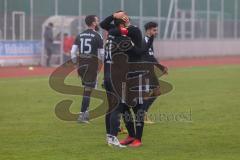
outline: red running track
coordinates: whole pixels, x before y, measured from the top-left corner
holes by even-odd
[[[233,56],[229,57],[208,58],[188,59],[184,59],[166,60],[162,60],[161,63],[169,67],[170,68],[182,68],[189,67],[204,66],[208,66],[234,65],[240,65],[240,56]],[[55,68],[38,67],[34,67],[33,71],[28,68],[30,67],[0,67],[0,78],[11,78],[24,77],[43,76],[48,76],[53,72]]]

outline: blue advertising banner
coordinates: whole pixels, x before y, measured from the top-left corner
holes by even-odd
[[[4,48],[4,43],[0,41],[0,56],[4,54],[5,53]]]
[[[39,56],[41,55],[41,51],[42,45],[41,41],[0,41],[0,57],[3,56],[3,57],[6,56]]]

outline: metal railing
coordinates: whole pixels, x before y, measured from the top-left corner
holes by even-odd
[[[239,8],[240,0],[150,0],[136,0],[136,5],[130,8],[139,12],[138,15],[130,15],[134,24],[140,26],[143,30],[143,25],[148,21],[155,21],[159,23],[160,33],[158,38],[162,40],[173,40],[196,39],[240,39],[240,10]],[[14,12],[19,13],[20,12],[24,14],[26,24],[23,31],[25,31],[23,37],[28,40],[40,40],[42,30],[41,26],[48,17],[56,15],[62,15],[63,12],[60,6],[60,2],[63,3],[63,0],[53,0],[51,3],[53,10],[50,14],[40,13],[42,8],[38,8],[37,1],[35,0],[27,0],[29,4],[26,5],[19,10],[18,7],[14,7],[12,1],[8,0],[0,0],[3,5],[0,9],[0,20],[1,24],[0,28],[2,39],[7,40],[19,39],[14,35],[19,34],[21,25],[18,24],[16,19],[11,16]],[[103,19],[105,15],[110,15],[116,8],[125,10],[129,2],[128,0],[117,0],[111,3],[116,3],[117,7],[111,11],[105,9],[112,7],[108,5],[109,0],[96,0],[96,1],[98,8],[98,14],[101,19]],[[91,13],[91,4],[86,5],[86,0],[70,0],[77,3],[77,12],[71,14],[73,16],[82,16]],[[146,1],[156,3],[156,9],[150,8],[148,10],[154,10],[155,16],[149,16],[144,14]],[[66,9],[70,2],[66,1]],[[46,3],[47,8],[50,4]]]

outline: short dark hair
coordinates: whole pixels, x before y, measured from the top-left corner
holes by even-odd
[[[145,31],[149,30],[150,29],[158,27],[158,24],[155,22],[149,22],[144,25]]]
[[[87,26],[91,26],[93,22],[97,21],[96,20],[97,15],[96,17],[96,15],[88,15],[87,17],[86,15],[85,22]]]

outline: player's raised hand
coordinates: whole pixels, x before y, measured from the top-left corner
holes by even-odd
[[[125,14],[126,15],[122,17],[122,20],[127,24],[131,23],[130,22],[129,16]]]
[[[113,14],[113,17],[117,19],[122,19],[125,15],[126,17],[126,13],[124,12],[117,12]]]

